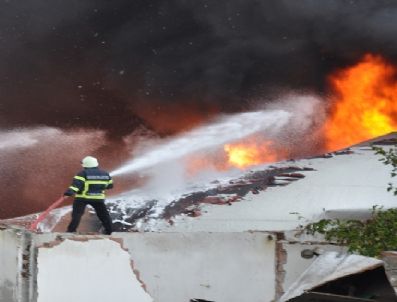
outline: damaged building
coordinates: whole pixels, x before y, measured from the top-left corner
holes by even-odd
[[[156,301],[163,302],[210,301],[214,302],[249,301],[396,301],[397,257],[394,252],[385,252],[382,259],[347,254],[346,248],[326,241],[320,236],[310,236],[301,231],[301,225],[323,218],[369,218],[373,204],[389,208],[395,206],[395,197],[386,190],[390,177],[390,168],[382,164],[367,142],[342,151],[300,160],[292,160],[258,167],[237,177],[217,180],[200,189],[188,192],[166,203],[152,199],[140,200],[136,190],[135,201],[129,200],[127,195],[110,198],[108,202],[117,231],[110,236],[98,235],[99,225],[92,214],[86,215],[80,234],[67,234],[62,232],[69,217],[70,207],[55,210],[40,226],[40,232],[31,232],[26,229],[37,215],[9,219],[1,221],[0,238],[0,301],[14,302],[35,301]],[[386,147],[396,142],[396,135],[378,138],[374,143]]]

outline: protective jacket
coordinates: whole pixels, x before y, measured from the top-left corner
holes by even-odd
[[[108,172],[98,169],[100,168],[94,167],[96,168],[86,168],[78,173],[73,179],[73,181],[71,185],[63,195],[70,196],[75,195],[75,199],[94,200],[105,200],[105,190],[113,188],[113,181],[111,177]]]

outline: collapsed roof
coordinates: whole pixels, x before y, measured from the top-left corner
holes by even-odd
[[[290,287],[279,300],[280,302],[293,301],[360,301],[397,301],[397,298],[393,289],[388,280],[383,267],[383,261],[373,258],[351,254],[340,254],[336,252],[327,252],[317,258],[295,282]]]

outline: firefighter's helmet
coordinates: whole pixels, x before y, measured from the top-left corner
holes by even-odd
[[[99,164],[97,159],[94,157],[90,156],[86,156],[81,162],[82,166],[85,168],[91,168],[98,167]]]

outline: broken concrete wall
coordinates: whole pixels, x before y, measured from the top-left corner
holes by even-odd
[[[16,281],[21,267],[16,259],[24,253],[17,245],[15,232],[13,236],[9,236],[3,241],[2,254],[10,256],[2,258],[9,263],[9,278],[13,279],[10,285],[11,295],[21,291],[30,299],[17,299],[4,301],[32,302],[55,301],[147,301],[142,298],[135,298],[138,294],[160,302],[185,302],[191,299],[203,299],[211,301],[270,301],[274,299],[275,289],[275,247],[276,239],[274,235],[262,232],[228,233],[118,233],[111,237],[97,236],[76,236],[69,234],[32,234],[30,256],[27,260],[31,266],[30,277],[22,285]],[[144,283],[147,293],[141,288]],[[10,297],[5,292],[2,297]],[[13,247],[13,252],[7,251]],[[3,279],[2,285],[7,284]],[[13,257],[14,261],[8,261]]]
[[[17,301],[17,286],[19,273],[19,254],[20,238],[18,238],[16,232],[9,230],[0,230],[0,297],[0,302],[12,302]]]
[[[14,229],[10,229],[0,226],[0,302],[20,302],[29,301],[30,275],[30,263],[29,259],[31,250],[30,249],[31,238],[30,233],[23,231]]]
[[[35,234],[20,230],[0,230],[0,301],[13,302],[78,301],[128,301],[185,302],[191,299],[200,299],[219,302],[248,301],[273,302],[310,264],[314,259],[303,259],[300,254],[303,249],[319,247],[325,250],[341,250],[336,246],[288,241],[282,236],[277,240],[276,234],[263,232],[231,232],[147,233],[116,233],[111,236],[60,234],[55,233]]]
[[[38,302],[47,302],[94,301],[98,302],[119,301],[131,301],[150,302],[154,300],[146,293],[134,272],[131,266],[130,255],[121,246],[118,242],[108,239],[98,238],[100,239],[82,240],[65,240],[54,246],[44,246],[38,248],[37,264],[38,268],[37,283]]]
[[[204,233],[122,233],[116,234],[123,238],[124,246],[128,248],[136,268],[147,286],[148,291],[156,301],[167,302],[186,302],[193,298],[219,302],[264,301],[273,301],[275,294],[275,236],[267,233],[260,232],[226,233]]]

